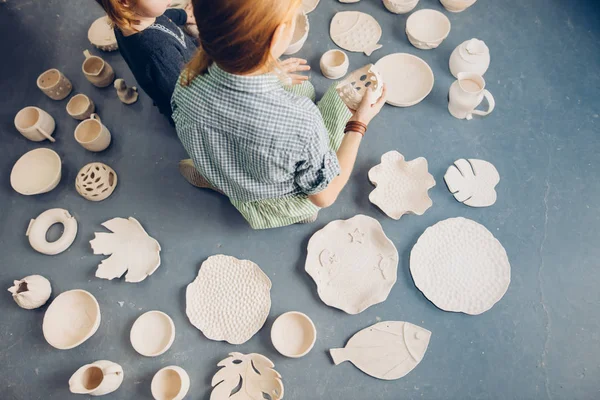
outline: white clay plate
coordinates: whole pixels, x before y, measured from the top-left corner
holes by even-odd
[[[333,221],[313,235],[308,244],[308,252],[305,269],[317,284],[319,296],[325,304],[342,310],[350,314],[358,314],[373,305],[385,301],[397,279],[398,254],[394,245],[385,234],[379,222],[373,218],[363,215],[358,215],[350,219]]]
[[[511,271],[510,264],[505,250],[499,241],[482,225],[474,221],[460,217],[447,219],[427,228],[411,251],[410,260],[410,270],[417,288],[441,310],[477,315],[488,310],[503,297],[509,287]]]
[[[135,321],[130,332],[130,341],[135,350],[140,354],[147,357],[154,357],[165,353],[171,346],[175,338],[175,327],[171,318],[165,313],[158,311],[150,311],[143,314]]]
[[[83,290],[71,290],[62,293],[54,299],[48,308],[44,316],[43,323],[43,333],[45,338],[49,344],[58,349],[64,350],[73,348],[78,346],[84,342],[96,332],[100,324],[101,318],[98,302],[92,294]]]
[[[292,311],[283,314],[276,319],[271,328],[271,341],[278,352],[287,357],[296,358],[302,357],[308,353],[314,346],[316,339],[316,327],[310,318],[306,315],[300,312]]]
[[[433,89],[434,81],[434,76],[432,71],[428,64],[420,58],[410,54],[404,53],[396,53],[381,58],[375,65],[383,77],[387,90],[387,103],[394,106],[401,107],[407,107],[415,105],[422,101]]]

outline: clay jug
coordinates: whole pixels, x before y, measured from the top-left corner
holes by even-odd
[[[76,394],[85,394],[93,396],[101,396],[113,392],[119,388],[123,380],[123,370],[121,366],[113,362],[104,360],[100,360],[93,363],[85,365],[78,369],[72,376],[69,381],[70,391]]]
[[[458,74],[458,80],[453,83],[450,89],[449,96],[449,111],[455,118],[471,120],[474,115],[486,116],[492,112],[495,107],[495,101],[491,93],[485,89],[485,80],[479,75],[475,73],[461,73]],[[488,100],[489,106],[487,111],[474,110],[482,102],[484,97]]]
[[[451,55],[449,63],[450,71],[455,78],[458,78],[458,73],[463,72],[472,72],[477,74],[483,76],[487,70],[490,64],[490,56],[489,49],[483,41],[474,38],[464,42],[456,48]]]
[[[82,71],[89,82],[98,87],[105,87],[110,85],[114,82],[115,75],[114,71],[110,65],[100,57],[94,56],[86,49],[83,53],[86,58],[82,65]]]

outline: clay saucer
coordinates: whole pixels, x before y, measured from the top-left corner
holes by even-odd
[[[292,311],[283,314],[276,319],[271,329],[271,339],[274,346],[278,352],[285,356],[292,358],[299,358],[305,356],[313,347],[315,343],[317,334],[315,326],[311,319],[306,315],[300,312]]]
[[[151,383],[151,393],[155,400],[182,400],[186,395],[190,386],[190,380],[188,375],[185,370],[177,366],[168,366],[158,371],[154,376]]]
[[[10,181],[14,190],[23,195],[34,195],[48,192],[54,189],[60,181],[62,168],[60,156],[55,151],[45,148],[39,148],[26,153],[15,163],[11,172]]]
[[[149,357],[154,357],[165,353],[171,346],[175,338],[175,327],[171,318],[165,313],[158,311],[150,311],[141,315],[135,322],[132,327],[130,334],[130,341],[135,350],[141,355]]]
[[[98,302],[92,294],[84,290],[77,289],[64,292],[55,298],[48,308],[44,316],[43,323],[43,333],[46,340],[49,344],[58,349],[65,350],[76,347],[83,343],[93,335],[97,330],[100,324],[101,318],[100,310]]]
[[[387,88],[387,103],[394,106],[401,107],[407,107],[415,105],[422,101],[429,94],[433,88],[434,82],[434,76],[432,71],[428,64],[420,58],[410,54],[404,53],[396,53],[381,58],[375,65],[382,76]]]

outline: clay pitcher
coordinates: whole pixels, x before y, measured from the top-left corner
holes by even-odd
[[[82,366],[73,374],[69,380],[70,392],[77,394],[84,394],[92,396],[99,396],[114,392],[119,388],[123,380],[123,370],[121,366],[113,362],[105,360],[100,360],[93,363]]]
[[[491,93],[485,89],[485,81],[482,76],[475,73],[466,73],[462,72],[458,74],[458,80],[453,83],[450,89],[449,96],[449,111],[455,118],[471,120],[473,115],[486,116],[492,112],[495,107],[495,101]],[[487,111],[474,110],[482,102],[484,97],[488,100],[489,106]]]
[[[82,65],[82,71],[89,82],[98,87],[105,87],[110,85],[113,83],[115,76],[114,71],[110,65],[100,57],[94,56],[86,49],[83,53],[86,58]]]

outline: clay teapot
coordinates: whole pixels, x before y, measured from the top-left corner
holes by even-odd
[[[460,72],[472,72],[477,74],[483,76],[487,70],[490,64],[490,54],[489,49],[483,41],[473,38],[462,43],[461,45],[457,46],[451,55],[449,63],[450,70],[453,76],[457,79]]]

